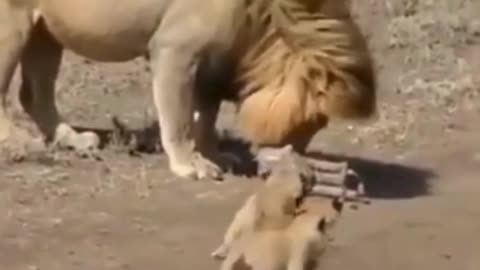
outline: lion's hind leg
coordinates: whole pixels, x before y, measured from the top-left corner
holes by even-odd
[[[22,70],[22,82],[20,90],[20,101],[25,110],[34,121],[48,142],[61,148],[71,149],[83,155],[88,155],[94,153],[97,149],[99,145],[99,139],[97,135],[91,132],[78,133],[71,127],[62,121],[57,109],[55,102],[55,83],[61,62],[63,48],[51,35],[46,28],[42,20],[40,20],[33,29],[29,40],[25,47],[21,60]]]
[[[31,144],[33,139],[29,133],[14,123],[12,118],[7,114],[7,99],[9,87],[16,67],[20,60],[23,49],[28,40],[30,31],[33,24],[33,17],[30,11],[21,5],[14,5],[9,1],[0,1],[0,97],[0,154],[2,158],[6,158],[10,160],[18,160],[24,158],[28,148]]]

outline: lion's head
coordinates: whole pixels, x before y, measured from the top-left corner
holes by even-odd
[[[326,0],[322,1],[304,0],[262,0],[255,12],[250,12],[263,19],[256,21],[264,25],[255,29],[263,29],[261,36],[241,59],[238,79],[241,85],[239,114],[240,124],[247,138],[258,145],[279,145],[292,144],[298,150],[303,150],[316,132],[327,124],[329,118],[336,117],[357,118],[370,116],[375,110],[375,86],[371,60],[363,36],[350,18],[346,0]]]

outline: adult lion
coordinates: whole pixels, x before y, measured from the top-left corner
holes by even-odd
[[[326,125],[329,118],[337,116],[350,118],[369,117],[375,109],[375,83],[369,55],[362,36],[350,18],[345,1],[335,0],[137,0],[127,1],[105,0],[0,0],[0,94],[4,101],[16,63],[21,63],[22,83],[20,93],[21,104],[45,136],[46,141],[75,148],[96,144],[98,140],[92,133],[77,133],[60,118],[55,103],[54,87],[64,48],[97,61],[120,62],[146,55],[152,68],[154,100],[161,129],[161,141],[168,156],[171,171],[180,177],[218,176],[221,172],[215,140],[214,125],[221,100],[234,100],[239,106],[239,118],[248,139],[260,145],[278,145],[291,144],[302,151],[314,133]],[[15,137],[15,126],[5,112],[5,106],[3,101],[0,105],[0,142]],[[193,111],[199,111],[199,118],[193,121]]]

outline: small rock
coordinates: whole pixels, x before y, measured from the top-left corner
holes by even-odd
[[[145,232],[146,230],[144,226],[140,224],[136,224],[135,227],[136,231],[141,232]]]
[[[441,255],[444,259],[449,260],[453,257],[451,256],[453,255],[445,253]]]
[[[52,225],[57,226],[61,225],[63,223],[63,219],[58,217],[56,218],[52,218],[51,223],[52,221]]]
[[[476,36],[480,36],[480,20],[476,20],[472,21],[469,27],[469,31],[471,35]]]

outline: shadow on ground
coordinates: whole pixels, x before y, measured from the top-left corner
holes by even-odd
[[[406,199],[430,194],[430,182],[436,175],[432,170],[400,164],[385,162],[357,157],[346,156],[317,152],[309,152],[307,155],[312,158],[319,159],[325,159],[333,161],[347,161],[352,169],[364,180],[366,195],[371,198],[384,199]],[[92,129],[81,127],[75,127],[79,131],[84,131],[89,130],[99,134],[103,146],[113,143],[128,145],[130,153],[159,153],[163,152],[160,142],[159,130],[157,121],[145,127],[135,128],[131,128],[127,127],[117,120],[113,120],[114,129]],[[250,147],[248,143],[237,138],[226,130],[221,134],[220,147],[221,151],[233,153],[242,160],[242,168],[235,169],[232,173],[248,176],[255,176],[257,172],[257,167],[253,157],[249,150]]]
[[[129,151],[133,154],[136,153],[154,153],[163,152],[160,141],[160,131],[158,123],[155,121],[143,127],[128,127],[116,117],[112,117],[112,128],[95,128],[79,126],[72,127],[78,132],[83,132],[88,131],[96,133],[99,137],[100,141],[100,148],[104,148],[113,144],[127,146]]]

